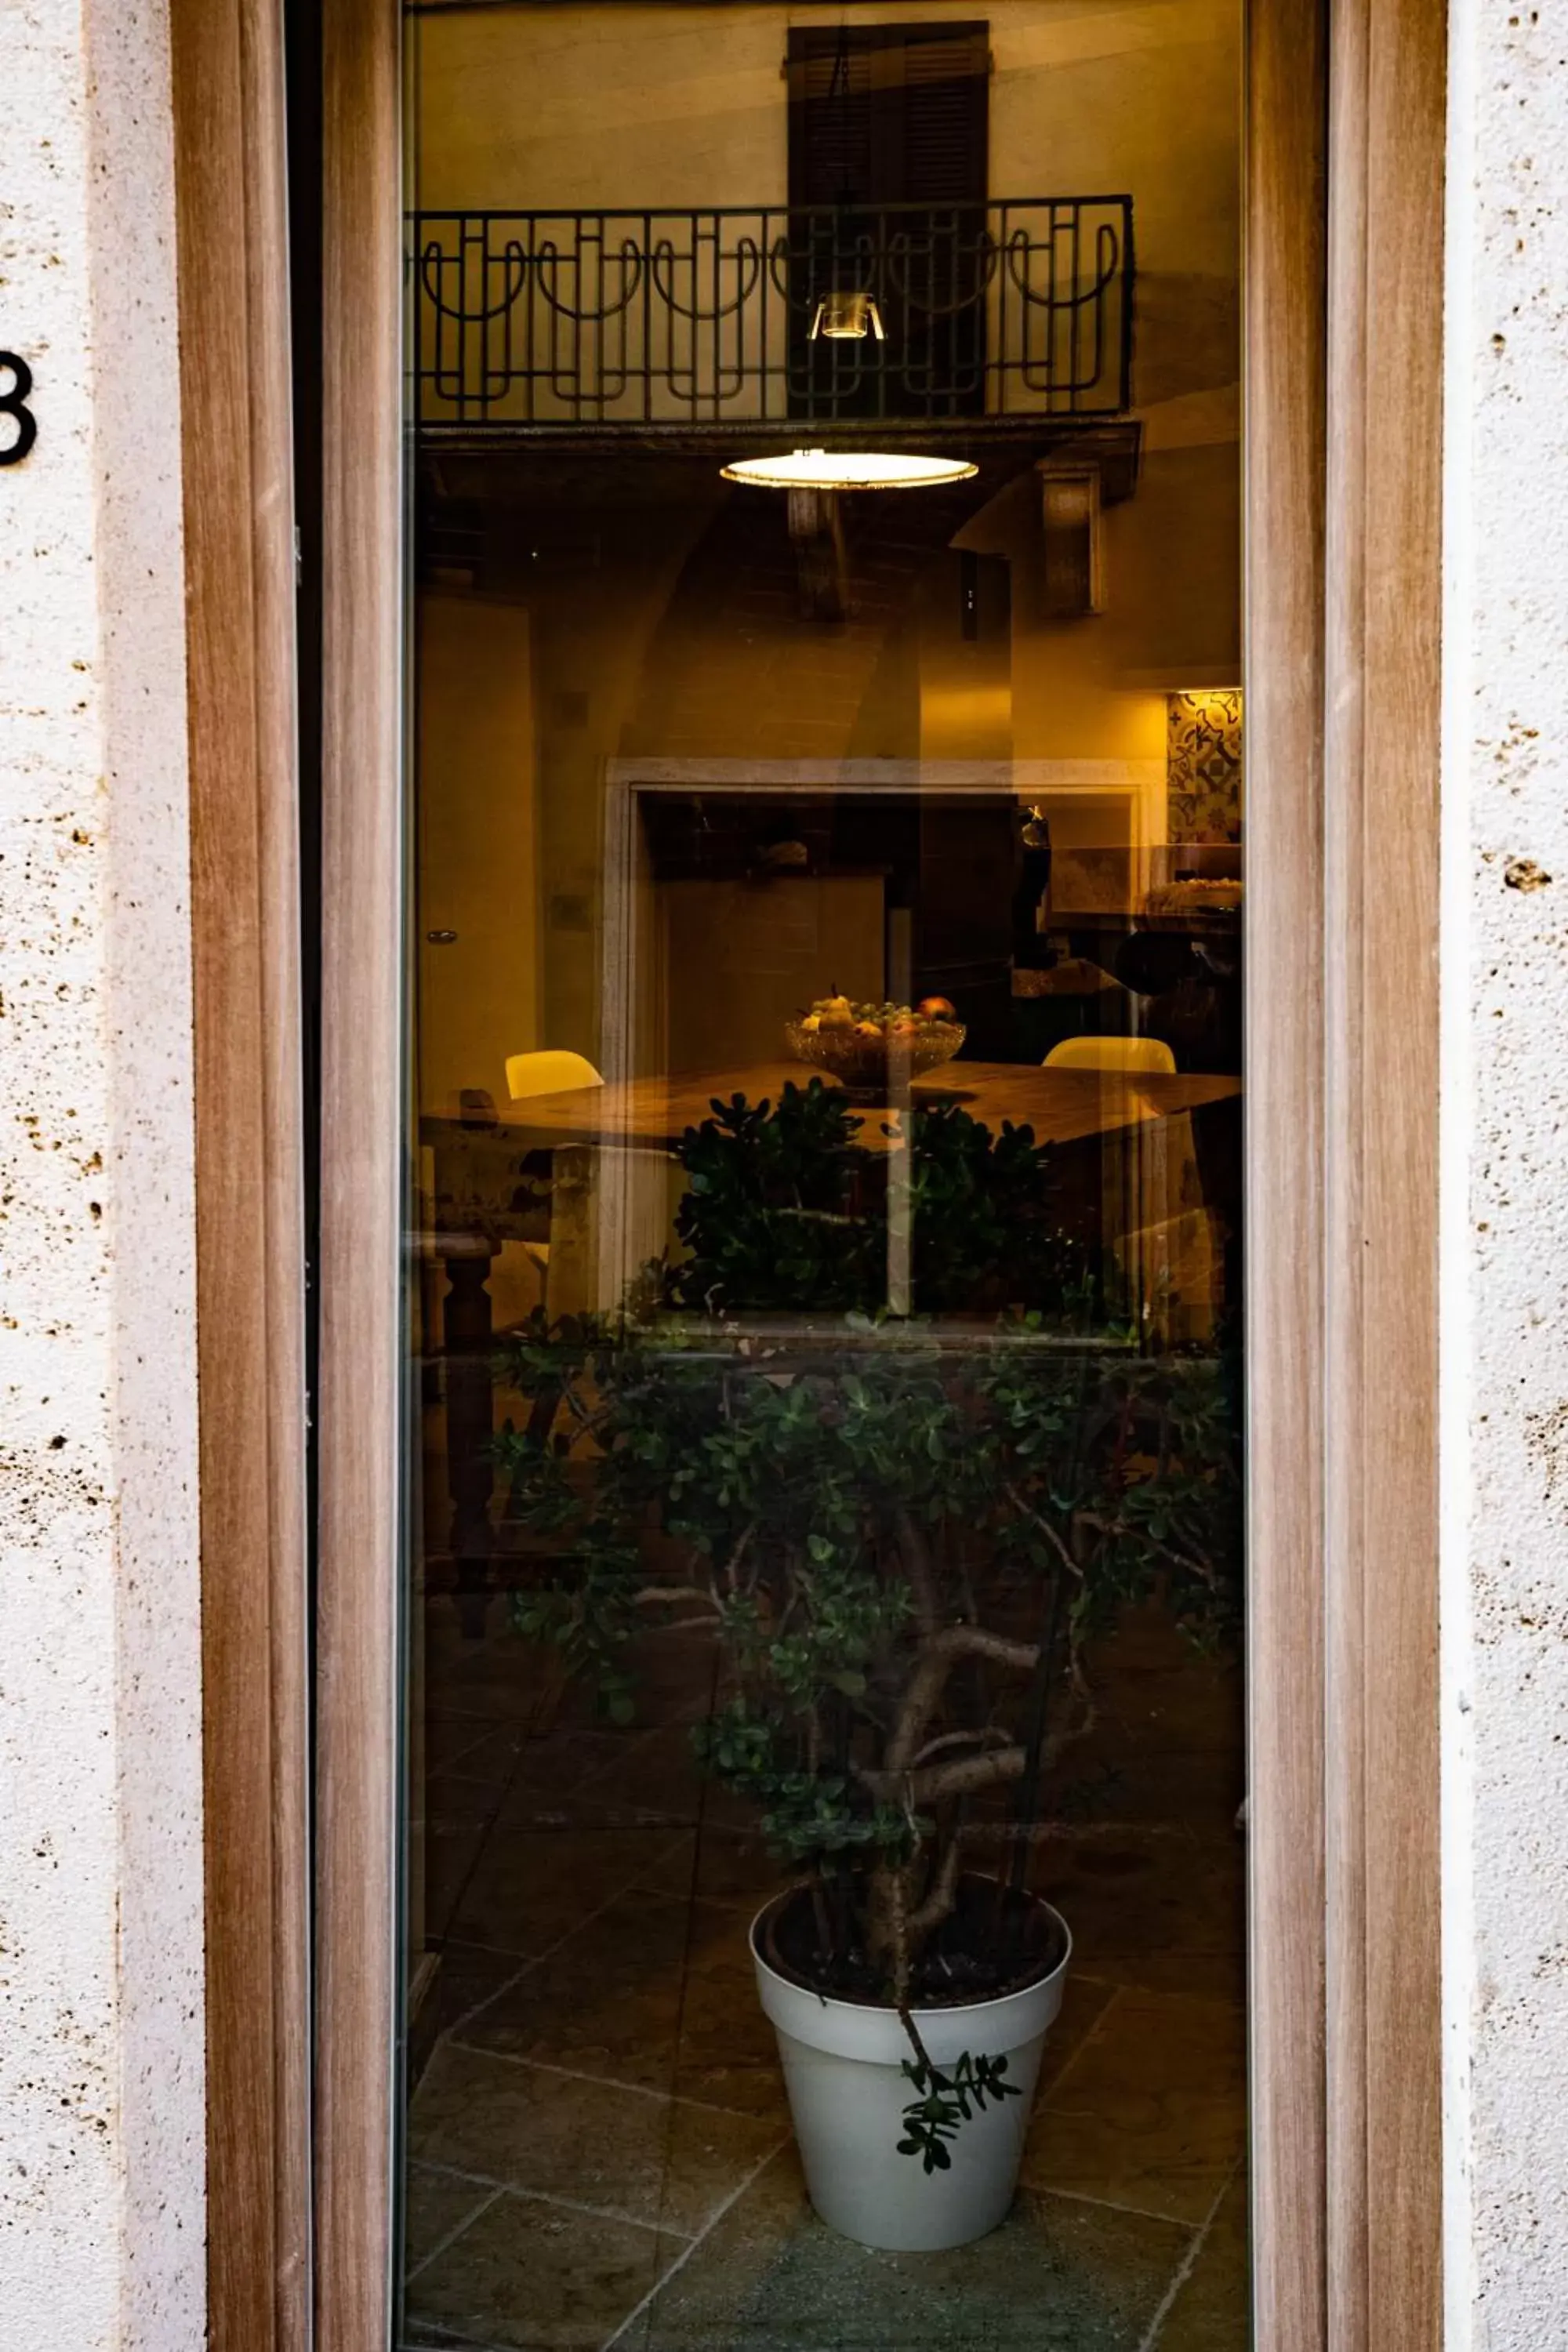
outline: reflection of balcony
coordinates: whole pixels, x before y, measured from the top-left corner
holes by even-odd
[[[567,429],[741,430],[805,425],[830,436],[877,423],[1030,430],[1121,416],[1131,405],[1133,269],[1131,199],[1110,196],[1000,200],[983,206],[745,207],[716,211],[427,212],[409,216],[416,413],[419,427],[545,437]],[[832,295],[868,296],[861,336],[823,335],[824,307]]]

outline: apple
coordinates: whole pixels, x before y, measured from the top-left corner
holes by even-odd
[[[883,1033],[879,1024],[869,1020],[863,1020],[855,1024],[852,1033],[858,1039],[880,1042]]]
[[[957,1016],[954,1006],[947,998],[940,996],[929,996],[921,1000],[915,1010],[920,1019],[929,1022],[954,1022]]]

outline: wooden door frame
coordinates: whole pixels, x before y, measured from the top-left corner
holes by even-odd
[[[1275,125],[1273,139],[1249,138],[1247,173],[1246,449],[1247,992],[1246,1008],[1248,1581],[1248,1694],[1269,1686],[1277,1704],[1250,1710],[1248,1890],[1254,2308],[1258,2342],[1315,2352],[1327,2346],[1323,1762],[1326,1740],[1322,1594],[1322,1265],[1324,804],[1322,627],[1325,521],[1327,9],[1317,0],[1272,0],[1251,10],[1248,62],[1251,112]]]
[[[191,856],[204,1768],[208,2341],[216,2352],[307,2352],[310,2326],[307,1524],[303,1118],[291,392],[289,367],[285,110],[279,14],[272,0],[170,0],[169,32],[177,247]]]
[[[404,598],[402,306],[401,54],[397,0],[325,0],[322,10],[322,319],[321,1151],[320,1229],[317,1693],[317,2352],[385,2352],[391,2336],[395,2075],[401,2016],[397,1976],[402,1245],[406,1185],[403,1085],[403,696]]]
[[[1436,1570],[1439,434],[1445,16],[1429,0],[1251,0],[1246,372],[1248,425],[1248,1054],[1252,2063],[1258,2337],[1271,2352],[1429,2352],[1441,2335]],[[402,1141],[399,758],[402,595],[398,13],[393,0],[327,0],[324,429],[326,435],[317,2329],[322,2352],[384,2352],[390,2330],[398,1635],[396,1276]]]
[[[1334,0],[1331,20],[1325,647],[1325,1134],[1323,1331],[1327,2266],[1329,2343],[1395,2348],[1443,2340],[1438,1636],[1438,1394],[1439,822],[1442,598],[1442,411],[1447,10],[1431,0]]]

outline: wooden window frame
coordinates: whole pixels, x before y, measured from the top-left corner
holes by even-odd
[[[1268,2352],[1427,2352],[1442,2339],[1436,1666],[1437,797],[1444,12],[1427,0],[1251,0],[1247,268],[1248,589],[1248,1306],[1255,2304]],[[305,1759],[300,1044],[284,186],[278,0],[172,0],[188,577],[206,1732],[212,2343],[386,2352],[391,2325],[397,1795],[403,529],[399,60],[396,0],[323,0],[323,935],[313,2258],[305,1966]]]

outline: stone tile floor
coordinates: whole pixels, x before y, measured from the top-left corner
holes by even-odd
[[[751,1915],[778,1880],[742,1808],[703,1783],[690,1755],[689,1724],[710,1702],[711,1661],[679,1636],[649,1638],[644,1722],[626,1733],[605,1731],[507,1631],[499,1597],[477,1637],[444,1599],[427,1611],[427,1936],[439,1948],[437,2038],[411,2099],[407,2136],[404,2345],[522,2352],[1244,2352],[1247,2333],[1242,1845],[1232,1822],[1241,1792],[1239,1682],[1234,1669],[1195,1656],[1152,1611],[1126,1621],[1101,1657],[1102,1720],[1079,1767],[1100,1833],[1051,1853],[1037,1881],[1071,1922],[1077,1948],[1067,2000],[1048,2049],[1013,2215],[980,2244],[939,2256],[871,2253],[828,2231],[805,2203],[771,2034],[757,2007],[744,1936]]]

